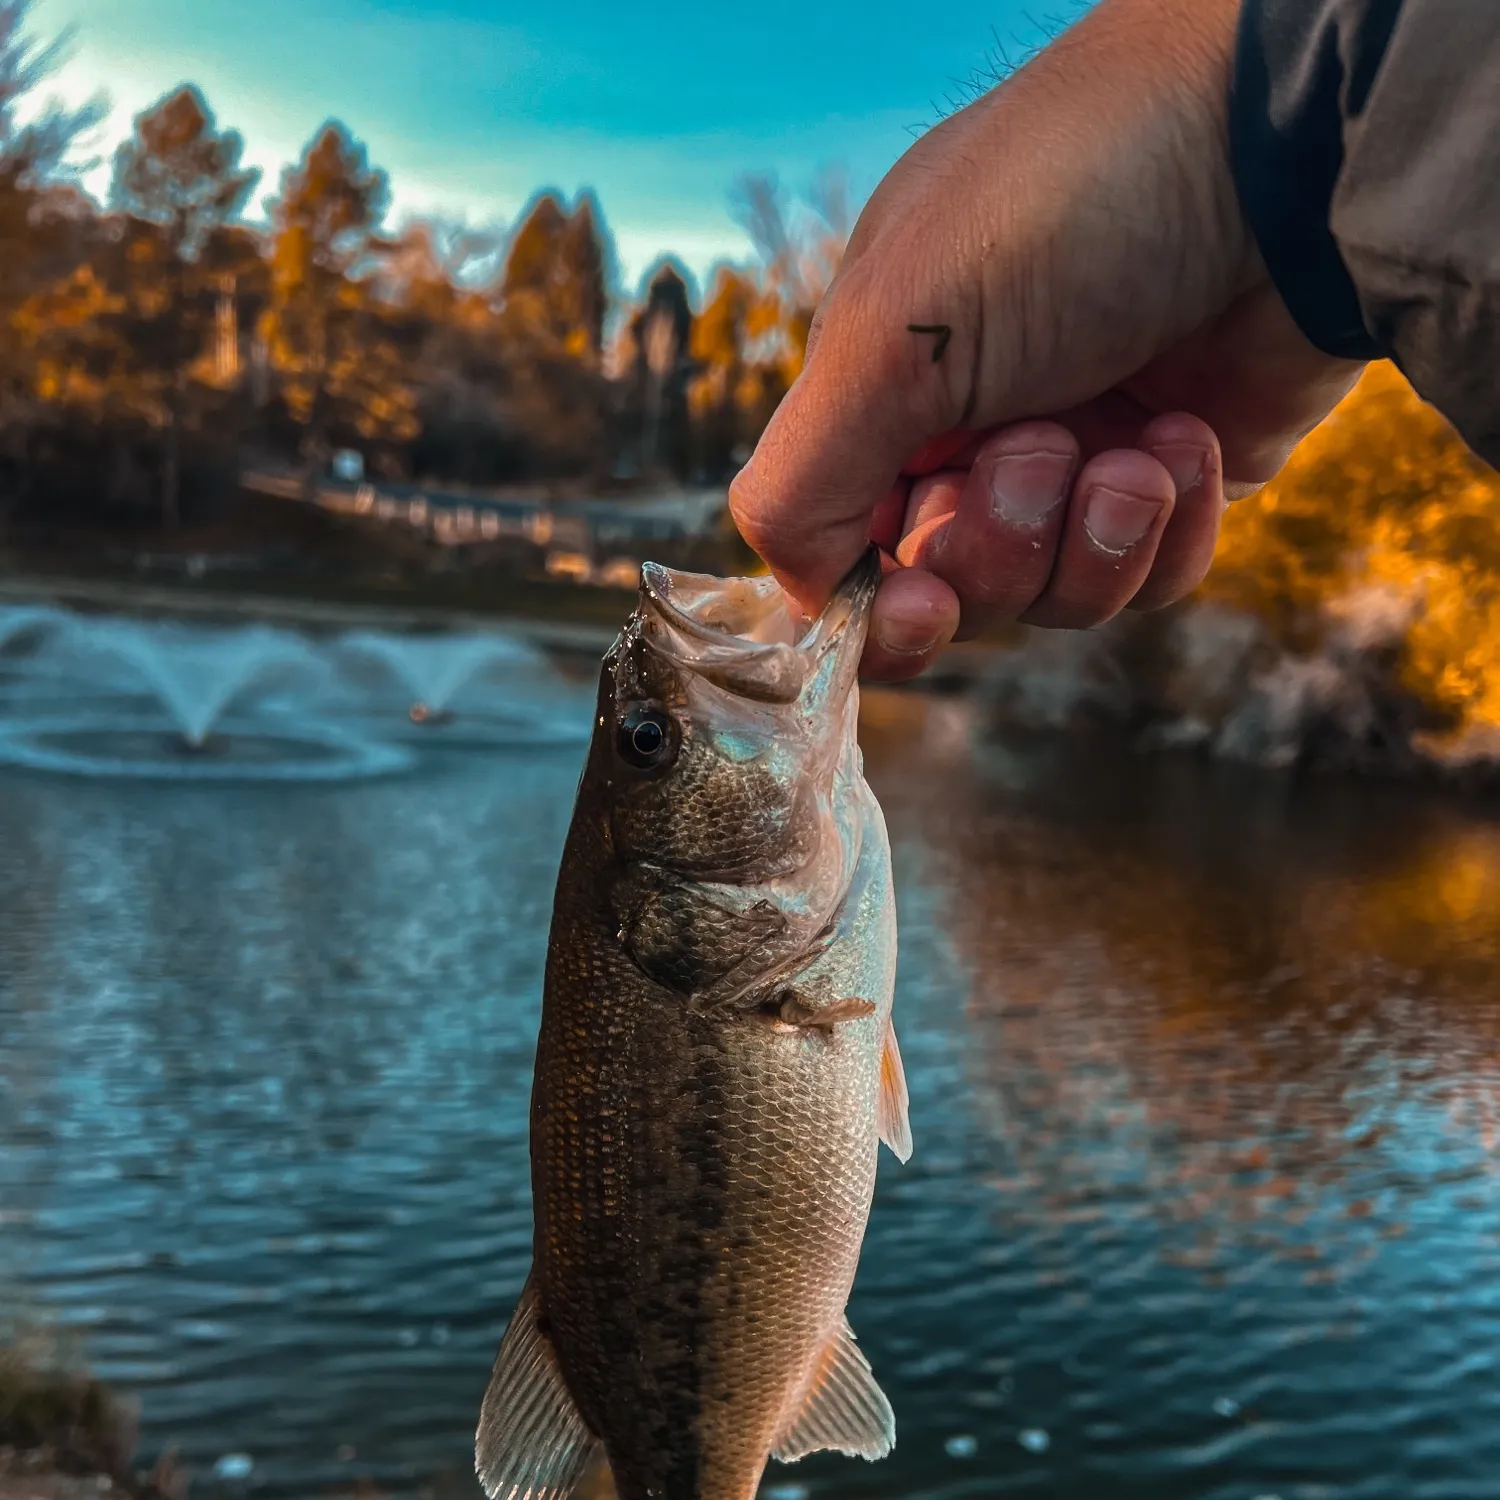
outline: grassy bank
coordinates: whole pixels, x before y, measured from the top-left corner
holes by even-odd
[[[168,1459],[146,1474],[132,1468],[137,1434],[135,1410],[90,1376],[61,1366],[38,1345],[19,1342],[0,1348],[0,1500],[72,1500],[76,1497],[128,1497],[132,1500],[180,1500],[186,1489]]]

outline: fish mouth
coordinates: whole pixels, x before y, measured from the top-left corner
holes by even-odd
[[[772,704],[793,704],[818,682],[825,684],[820,700],[837,682],[851,686],[862,651],[881,571],[879,550],[872,545],[844,578],[819,616],[800,633],[780,586],[771,576],[728,579],[676,570],[649,561],[642,566],[638,613],[643,641],[677,665],[740,697]]]

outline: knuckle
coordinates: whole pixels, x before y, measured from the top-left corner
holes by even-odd
[[[1173,586],[1165,587],[1148,582],[1132,597],[1127,607],[1134,612],[1151,613],[1162,610],[1177,602],[1192,590]]]
[[[1239,495],[1248,494],[1272,482],[1282,470],[1296,447],[1296,442],[1279,436],[1266,442],[1241,445],[1224,454],[1222,467],[1225,492],[1235,491]]]
[[[1208,423],[1191,413],[1178,411],[1155,417],[1142,432],[1140,446],[1150,449],[1162,446],[1174,447],[1178,446],[1197,447],[1216,452],[1219,447],[1218,435]]]
[[[1050,629],[1078,631],[1091,629],[1105,623],[1118,612],[1117,607],[1093,605],[1064,599],[1053,598],[1040,600],[1018,617],[1021,623]]]
[[[1010,570],[987,568],[972,565],[956,566],[950,564],[943,575],[963,601],[966,609],[998,618],[1015,619],[1035,601],[1041,584],[1045,582],[1045,574],[1029,579]]]

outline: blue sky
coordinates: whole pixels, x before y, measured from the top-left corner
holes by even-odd
[[[899,0],[763,0],[752,11],[717,4],[626,6],[594,0],[93,0],[34,0],[39,35],[75,28],[72,53],[56,84],[74,100],[107,91],[114,110],[95,148],[112,149],[137,111],[183,80],[199,82],[221,122],[240,130],[269,187],[325,117],[343,118],[391,176],[397,214],[434,211],[480,223],[507,224],[539,187],[595,190],[612,231],[626,287],[662,252],[674,252],[698,274],[718,258],[743,258],[749,250],[726,205],[731,184],[744,171],[773,171],[789,189],[801,189],[824,166],[841,167],[861,199],[923,126],[931,124],[1000,42],[1014,52],[1038,39],[1051,0],[953,0],[936,5]]]

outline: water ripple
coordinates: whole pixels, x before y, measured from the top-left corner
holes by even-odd
[[[850,1317],[898,1411],[899,1446],[877,1467],[824,1456],[767,1475],[767,1497],[1233,1500],[1479,1500],[1500,1472],[1500,918],[1463,897],[1500,871],[1500,829],[1479,815],[1381,791],[1277,786],[1186,763],[1136,763],[1055,746],[1016,747],[1002,781],[953,733],[952,707],[871,695],[866,752],[892,827],[902,914],[900,1023],[918,1153],[904,1170],[886,1158]],[[225,1456],[251,1460],[234,1483],[259,1496],[348,1493],[363,1479],[392,1494],[472,1495],[468,1442],[491,1359],[530,1259],[527,1106],[551,883],[576,780],[577,752],[455,754],[402,781],[320,789],[0,783],[0,1310],[72,1332],[99,1373],[141,1396],[146,1446],[176,1445],[204,1480]]]

